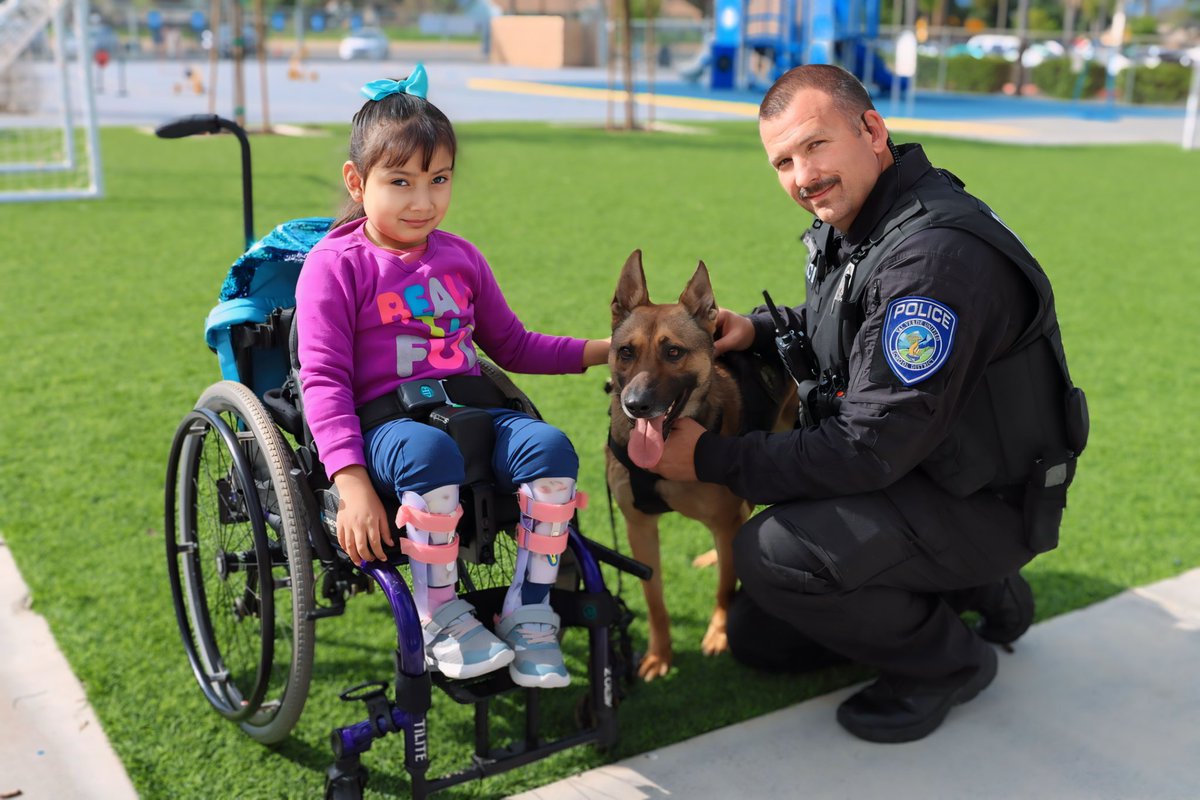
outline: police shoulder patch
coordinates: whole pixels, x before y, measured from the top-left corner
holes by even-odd
[[[893,300],[888,304],[883,329],[883,349],[888,366],[904,385],[911,386],[932,376],[946,361],[950,354],[957,325],[957,316],[949,307],[935,300],[917,296],[909,296]]]

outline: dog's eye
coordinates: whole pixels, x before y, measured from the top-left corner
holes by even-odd
[[[628,361],[634,359],[634,353],[633,348],[627,345],[625,345],[618,348],[617,352],[618,358],[624,361]]]
[[[684,353],[683,349],[677,346],[668,346],[665,351],[665,357],[671,361],[678,361],[683,357]]]

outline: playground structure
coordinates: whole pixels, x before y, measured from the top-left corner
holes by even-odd
[[[713,40],[692,74],[697,78],[707,69],[709,86],[713,89],[763,89],[789,69],[800,64],[839,64],[855,74],[873,92],[890,92],[897,79],[876,49],[879,34],[880,0],[716,0]]]

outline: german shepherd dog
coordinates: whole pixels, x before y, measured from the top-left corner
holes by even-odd
[[[652,577],[643,583],[649,626],[648,648],[637,672],[647,682],[668,673],[673,656],[668,614],[664,602],[657,520],[662,513],[676,511],[709,527],[716,549],[697,557],[692,566],[718,565],[718,582],[715,606],[700,648],[708,656],[727,650],[726,615],[736,585],[731,551],[734,537],[750,515],[754,506],[722,486],[692,481],[663,480],[649,472],[661,457],[673,421],[686,415],[709,429],[730,436],[745,430],[743,390],[724,359],[714,360],[714,336],[718,312],[705,263],[701,262],[676,304],[653,304],[648,297],[640,250],[634,251],[623,267],[612,303],[612,334],[609,361],[612,377],[610,438],[606,452],[607,482],[624,517],[633,557],[654,569]],[[796,420],[795,389],[778,364],[766,367],[774,373],[766,402],[755,407],[765,418],[752,421],[751,428],[785,430]]]

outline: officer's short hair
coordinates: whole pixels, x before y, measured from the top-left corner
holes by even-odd
[[[862,84],[853,74],[838,66],[821,64],[795,66],[779,77],[767,92],[760,104],[759,120],[769,120],[784,112],[798,92],[808,89],[815,89],[831,97],[836,108],[856,124],[860,124],[862,114],[875,108],[868,93]]]

